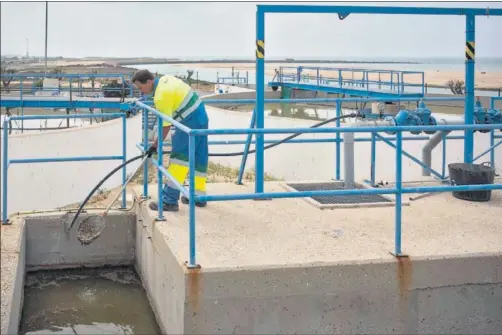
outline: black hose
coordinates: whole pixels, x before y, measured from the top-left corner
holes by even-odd
[[[356,117],[360,114],[356,113],[352,113],[350,114],[344,115],[339,117],[335,117],[330,119],[325,120],[310,127],[311,128],[317,128],[326,124],[334,121],[352,117]],[[292,135],[291,135],[275,143],[270,144],[264,147],[264,150],[271,148],[284,143],[290,140],[303,134],[304,133],[297,133]],[[244,152],[236,152],[234,153],[211,153],[208,155],[213,157],[216,156],[224,157],[235,156],[239,156],[244,155]],[[250,150],[249,149],[248,154],[257,152],[254,148],[254,150]]]
[[[144,155],[139,155],[132,158],[121,164],[108,173],[91,191],[85,199],[80,205],[67,231],[71,230],[72,227],[80,214],[84,207],[93,195],[105,181],[109,179],[112,175],[126,165],[144,157]]]
[[[70,225],[67,231],[70,231],[84,207],[93,195],[105,181],[109,179],[113,174],[125,166],[139,159],[144,157],[144,155],[139,155],[134,157],[119,165],[107,174],[91,191],[80,205],[75,215],[72,220]],[[357,113],[349,114],[325,120],[310,127],[311,128],[316,128],[326,124],[337,120],[342,119],[353,117],[357,117],[359,115]],[[265,150],[271,148],[288,141],[298,136],[302,135],[302,133],[296,133],[285,138],[275,143],[273,143],[264,147]],[[244,152],[236,152],[232,153],[217,153],[209,154],[209,156],[228,156],[240,156],[244,154]],[[247,154],[256,152],[256,150],[249,150]],[[171,152],[169,151],[163,151],[163,153],[168,154]]]

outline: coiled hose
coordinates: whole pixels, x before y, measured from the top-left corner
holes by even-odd
[[[80,205],[72,220],[70,225],[67,231],[70,231],[82,211],[84,207],[90,199],[103,183],[107,180],[115,173],[125,166],[135,161],[144,157],[144,155],[139,155],[129,159],[125,162],[119,165],[108,173],[90,192],[84,200]],[[326,124],[339,120],[359,116],[358,112],[345,115],[328,119],[313,125],[309,128],[317,128]],[[296,133],[285,138],[275,143],[273,143],[264,147],[265,150],[275,147],[303,134],[304,133]],[[240,156],[244,155],[244,152],[236,152],[232,153],[209,153],[208,156],[215,157],[221,157]],[[257,152],[255,150],[249,150],[248,154]],[[170,151],[163,151],[164,154],[170,154]]]

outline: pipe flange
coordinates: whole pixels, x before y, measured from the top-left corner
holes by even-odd
[[[394,117],[390,116],[388,116],[384,118],[384,122],[385,121],[390,123],[389,126],[397,127],[397,123]],[[394,131],[386,131],[387,134],[391,135],[395,135],[397,133]]]
[[[427,125],[430,126],[435,126],[437,125],[437,121],[434,117],[430,116],[429,116]],[[435,133],[437,131],[425,131],[426,134],[431,135]]]

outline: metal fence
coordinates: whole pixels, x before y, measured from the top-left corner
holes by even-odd
[[[391,194],[395,195],[395,254],[400,256],[402,251],[401,236],[402,210],[402,195],[409,193],[429,193],[440,192],[493,190],[502,189],[502,184],[449,186],[438,186],[404,187],[402,177],[402,160],[404,156],[418,160],[403,150],[402,145],[404,139],[403,132],[467,131],[486,130],[491,131],[493,139],[502,137],[494,134],[494,130],[502,128],[500,124],[468,125],[420,126],[349,127],[341,127],[338,119],[336,127],[318,128],[285,128],[257,129],[252,126],[246,129],[212,129],[202,130],[189,128],[149,106],[137,101],[136,106],[142,109],[146,120],[148,113],[153,113],[157,118],[157,137],[161,138],[163,121],[168,121],[179,131],[186,133],[189,137],[189,167],[188,188],[178,183],[163,166],[163,148],[159,144],[156,159],[152,158],[151,162],[157,168],[159,182],[164,176],[171,181],[189,201],[189,267],[197,267],[195,238],[196,234],[196,212],[195,201],[230,201],[256,199],[293,198],[320,196],[368,195],[373,194],[378,195]],[[373,145],[377,140],[381,140],[395,148],[396,171],[395,186],[391,188],[355,189],[313,191],[293,192],[265,192],[259,189],[254,193],[215,195],[195,195],[195,136],[226,135],[248,135],[243,161],[247,155],[252,135],[305,133],[309,134],[336,134],[336,151],[338,165],[340,153],[339,143],[343,142],[339,134],[350,133],[372,133],[372,138],[361,139],[361,141],[371,141]],[[275,99],[265,100],[265,104],[278,101],[287,103],[312,102],[312,100],[336,103],[339,112],[343,102],[361,101],[361,99],[352,99]],[[209,100],[205,103],[236,103],[247,104],[255,100]],[[149,146],[147,138],[148,128],[143,127],[144,133],[142,147],[144,152]],[[395,137],[388,139],[376,134],[380,132],[390,132],[395,133]],[[145,175],[143,187],[143,196],[148,197],[148,179]],[[256,184],[264,184],[264,174],[256,172]],[[162,181],[158,183],[158,202],[162,204]],[[163,208],[159,204],[157,220],[164,220]],[[478,158],[490,152],[494,154],[494,148],[502,143],[501,140],[498,144],[494,144]],[[372,164],[376,158],[376,152],[372,148]],[[444,171],[444,153],[443,156],[443,174],[436,173],[441,177],[446,177]],[[216,144],[235,144],[243,142],[225,142]],[[144,172],[148,171],[148,161],[145,161]],[[298,140],[290,143],[304,143],[308,140]],[[339,164],[337,170],[337,179],[340,179]],[[400,101],[415,100],[400,97]],[[308,142],[326,142],[315,139]],[[452,139],[464,139],[462,135]],[[374,169],[371,176],[374,177]],[[373,99],[363,99],[369,101]]]
[[[3,125],[2,162],[3,160],[2,173],[3,182],[2,187],[2,224],[8,223],[8,172],[11,164],[44,163],[66,162],[87,161],[121,160],[124,164],[126,160],[126,143],[127,134],[126,121],[127,113],[110,113],[106,114],[91,114],[69,115],[36,115],[14,116],[5,118]],[[112,156],[85,156],[63,157],[29,158],[21,159],[9,159],[9,120],[32,120],[55,119],[82,118],[105,117],[122,117],[122,149],[120,154]],[[122,196],[122,208],[126,208],[126,192],[124,188]],[[126,183],[126,165],[122,169],[122,184]]]

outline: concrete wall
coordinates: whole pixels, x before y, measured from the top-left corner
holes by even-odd
[[[119,165],[121,161],[108,161],[68,162],[55,163],[11,164],[8,171],[8,213],[40,209],[52,209],[61,206],[81,201],[88,193],[110,170]],[[85,126],[80,128],[10,135],[8,139],[9,149],[9,159],[90,156],[121,155],[122,151],[122,119],[115,119],[107,122]],[[141,114],[127,120],[127,154],[128,158],[140,154],[135,144],[141,140]],[[115,187],[121,184],[121,172],[119,171],[103,185],[104,189]],[[131,172],[137,165],[130,164],[127,168]]]
[[[496,334],[502,329],[502,257],[494,255],[473,255],[469,257],[447,257],[443,259],[427,259],[405,260],[401,262],[378,262],[359,264],[308,265],[285,268],[242,269],[201,272],[197,280],[197,289],[187,290],[187,300],[185,312],[185,333],[226,334],[396,334]]]
[[[1,259],[0,268],[1,280],[0,284],[1,292],[1,306],[0,310],[1,316],[1,323],[0,334],[17,334],[22,311],[24,292],[25,270],[26,245],[24,220],[16,220],[12,226],[3,226],[1,229],[1,244],[0,253]]]
[[[26,234],[26,270],[69,268],[84,266],[124,265],[133,263],[135,255],[135,239],[136,217],[134,213],[116,213],[110,212],[106,218],[106,226],[99,238],[89,245],[84,247],[77,239],[76,235],[78,224],[89,214],[81,214],[71,231],[67,232],[67,226],[72,218],[71,214],[63,216],[59,214],[53,215],[31,216],[25,218]]]
[[[154,222],[155,213],[148,210],[146,203],[138,207],[137,246],[137,266],[163,333],[172,334],[420,334],[497,334],[502,327],[502,255],[485,253],[423,258],[404,258],[400,259],[292,265],[284,266],[251,266],[189,269],[180,261],[188,258],[186,249],[179,250],[180,241],[173,242],[181,228],[165,229],[165,225],[177,227],[175,220],[166,215],[167,222]]]
[[[183,318],[185,298],[185,286],[183,265],[179,264],[171,249],[169,249],[165,241],[165,238],[156,227],[167,222],[153,222],[147,212],[146,206],[138,206],[137,211],[136,242],[136,269],[142,280],[143,285],[147,293],[152,309],[156,316],[157,321],[164,334],[184,334],[184,328]]]

